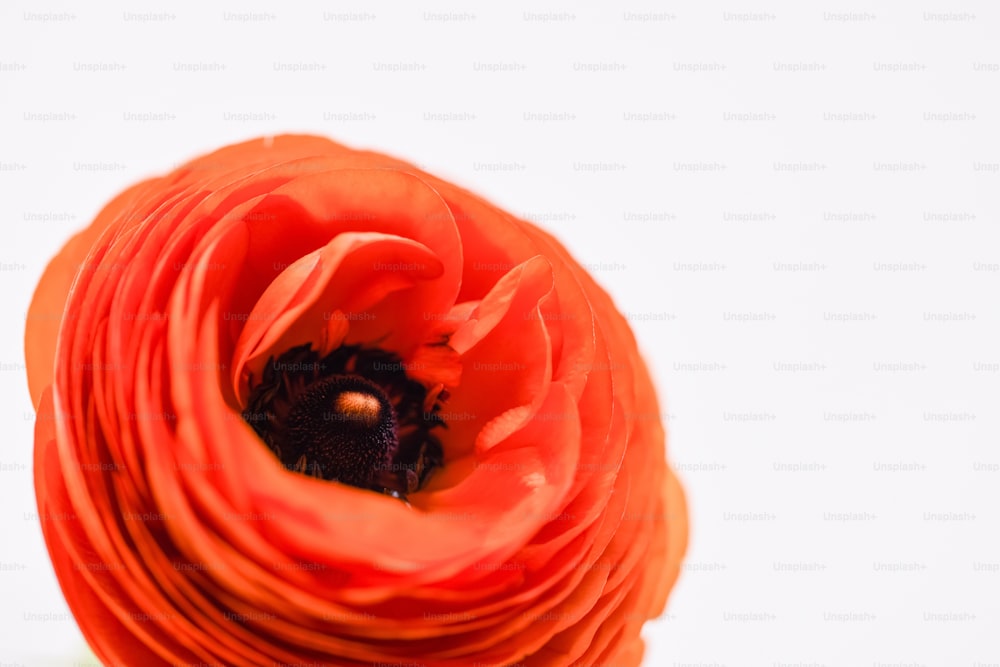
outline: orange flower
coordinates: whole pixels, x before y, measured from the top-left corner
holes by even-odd
[[[29,386],[36,408],[35,483],[44,536],[65,597],[93,651],[107,664],[358,665],[411,663],[434,666],[639,664],[642,654],[641,625],[662,611],[687,542],[683,492],[666,464],[658,403],[630,329],[608,296],[550,235],[469,193],[400,161],[310,136],[280,136],[227,147],[121,193],[51,261],[29,309],[26,342]]]

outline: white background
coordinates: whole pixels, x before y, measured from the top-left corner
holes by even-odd
[[[982,2],[540,3],[507,3],[109,3],[5,2],[0,10],[0,313],[0,412],[5,432],[0,457],[0,665],[90,665],[50,569],[37,522],[30,473],[33,415],[25,384],[21,338],[30,293],[49,257],[123,187],[217,146],[262,134],[301,130],[400,156],[468,187],[553,231],[587,264],[632,320],[669,412],[669,452],[689,492],[692,530],[688,560],[664,619],[647,626],[649,666],[976,665],[1000,663],[1000,474],[998,290],[1000,277],[1000,9]]]

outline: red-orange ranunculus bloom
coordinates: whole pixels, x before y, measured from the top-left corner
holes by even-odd
[[[36,407],[35,482],[45,540],[68,605],[96,654],[109,665],[209,664],[240,665],[635,665],[642,659],[641,626],[662,611],[686,545],[686,517],[683,493],[665,461],[659,406],[631,331],[608,297],[553,237],[472,194],[385,155],[349,149],[317,136],[283,136],[232,145],[122,192],[46,269],[27,316],[26,348],[30,391]]]

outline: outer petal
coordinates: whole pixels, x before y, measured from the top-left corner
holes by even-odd
[[[153,179],[136,184],[124,191],[107,204],[87,228],[74,235],[48,264],[35,290],[26,316],[25,351],[29,388],[33,404],[37,407],[43,390],[52,383],[56,344],[67,296],[78,273],[94,269],[86,261],[93,245],[111,224],[119,221],[129,210],[131,205],[143,194],[154,190],[161,183],[161,179]]]

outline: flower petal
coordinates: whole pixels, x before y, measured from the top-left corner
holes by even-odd
[[[427,290],[409,289],[418,283],[440,277],[444,266],[426,246],[407,238],[372,232],[360,233],[353,232],[336,235],[328,244],[292,263],[271,283],[246,317],[246,323],[237,342],[233,362],[233,389],[238,393],[247,391],[249,375],[260,379],[264,367],[270,357],[276,358],[291,348],[310,343],[324,356],[337,347],[349,336],[351,316],[359,315],[359,321],[379,320],[380,329],[388,333],[403,326],[395,322],[407,314],[396,309],[375,309],[392,292],[406,290],[409,302],[419,309]]]

